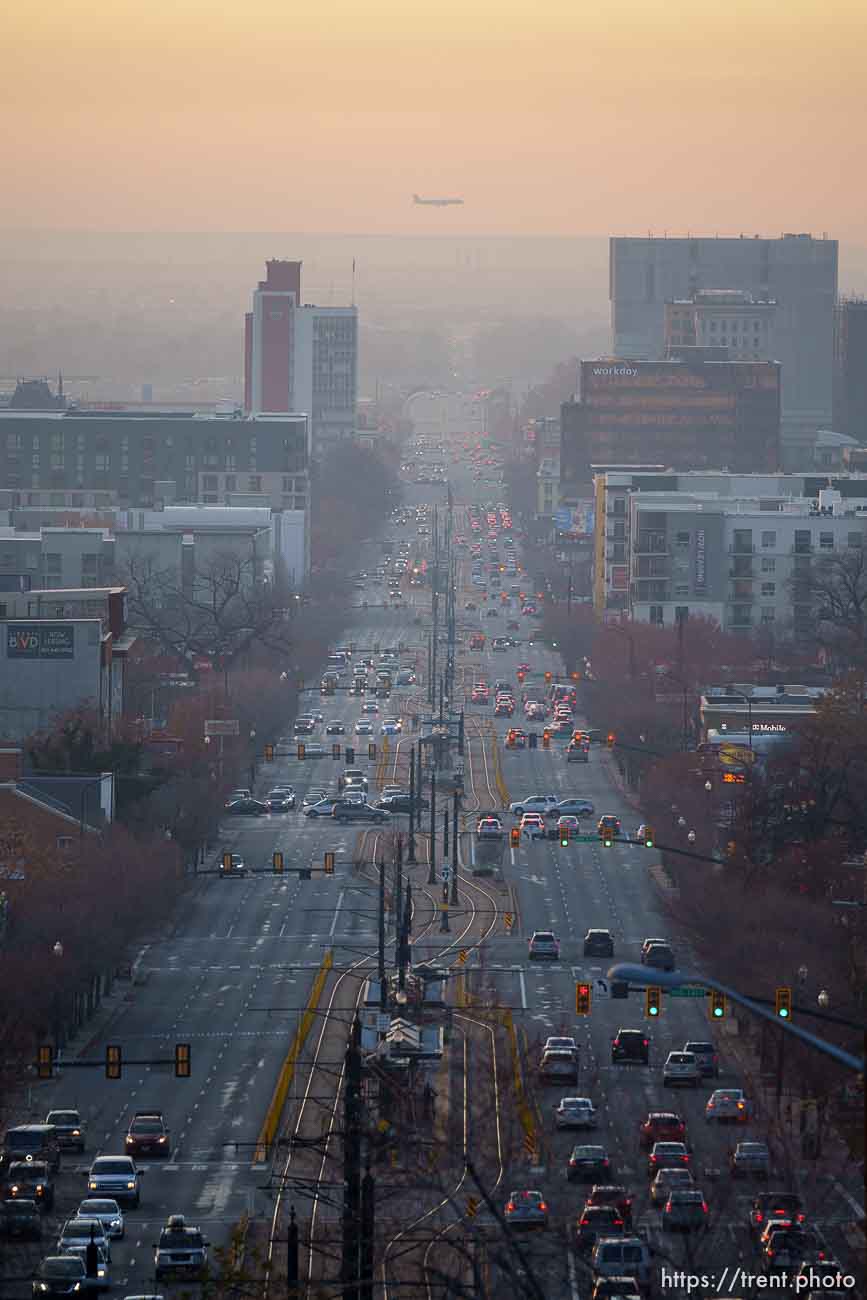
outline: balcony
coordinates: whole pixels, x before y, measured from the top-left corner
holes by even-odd
[[[633,555],[666,555],[670,554],[667,538],[663,535],[641,535],[633,542]]]
[[[728,547],[728,553],[732,555],[754,555],[756,552],[756,546],[738,543],[734,543]]]
[[[745,568],[741,568],[736,566],[729,569],[728,573],[728,577],[733,580],[749,581],[753,581],[757,576],[751,565]]]

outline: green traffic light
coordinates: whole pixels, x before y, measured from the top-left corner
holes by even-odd
[[[785,1019],[789,1017],[789,1010],[786,1006],[779,1007],[778,1016]]]
[[[716,1005],[713,1009],[713,1013],[714,1017],[718,1018],[722,1018],[724,1014],[724,1010],[722,1006]]]
[[[659,1010],[658,1006],[651,1004],[648,1009],[650,1017],[655,1017],[659,1015]]]

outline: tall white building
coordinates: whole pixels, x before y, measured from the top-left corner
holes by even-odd
[[[301,263],[272,260],[266,264],[266,277],[254,291],[252,309],[245,317],[245,409],[248,415],[269,415],[302,412],[309,416],[312,451],[316,457],[329,445],[354,434],[356,425],[357,385],[357,307],[323,307],[301,303]]]
[[[635,237],[610,239],[610,296],[613,354],[619,358],[653,360],[665,356],[665,304],[710,289],[743,290],[762,301],[775,300],[775,359],[782,364],[782,447],[784,468],[806,468],[817,429],[831,426],[834,318],[838,279],[838,241],[814,238],[807,234],[786,234],[779,238]]]

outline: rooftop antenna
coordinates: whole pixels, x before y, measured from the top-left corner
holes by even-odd
[[[352,264],[352,279],[351,302],[351,306],[355,307],[355,287],[356,265],[356,259],[353,257]]]

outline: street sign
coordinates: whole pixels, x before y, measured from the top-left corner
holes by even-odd
[[[441,878],[445,881],[449,880],[450,876],[450,867],[448,863],[443,863],[441,870]]]
[[[665,990],[669,995],[677,997],[700,998],[707,996],[708,990],[703,987],[688,985],[676,986]]]
[[[204,732],[205,736],[228,736],[237,737],[239,734],[239,719],[210,719],[204,721]]]
[[[727,743],[720,746],[718,750],[718,758],[723,765],[752,765],[756,760],[756,755],[754,751],[746,747],[731,743]]]

